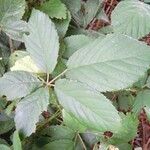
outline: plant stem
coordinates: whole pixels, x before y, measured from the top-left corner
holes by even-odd
[[[51,116],[48,120],[46,120],[45,124],[47,124],[48,123],[61,114],[62,113],[58,110],[59,111],[55,111],[57,112]]]
[[[80,140],[84,150],[88,150],[87,149],[79,133],[77,134],[79,138],[79,140]]]
[[[11,38],[9,38],[9,44],[11,53],[13,53],[14,52],[13,43]]]
[[[43,123],[36,129],[39,130],[45,125],[50,122],[62,113],[58,110],[52,115],[52,116]]]
[[[74,141],[74,145],[75,147],[77,140],[79,132],[78,134],[78,131],[75,135]]]
[[[50,82],[49,81],[49,73],[47,73],[47,79],[46,83]]]
[[[48,84],[49,85],[51,85],[53,82],[66,73],[67,69],[65,70],[57,76],[51,80]]]
[[[46,83],[45,80],[38,75],[37,74],[38,79],[42,81],[44,83]]]

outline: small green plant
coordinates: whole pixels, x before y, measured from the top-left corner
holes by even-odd
[[[150,82],[149,78],[150,58],[150,47],[140,40],[150,32],[150,5],[136,0],[130,1],[120,1],[114,9],[108,14],[109,7],[105,8],[107,4],[103,1],[99,0],[50,0],[46,1],[26,0],[0,0],[0,53],[1,57],[0,62],[0,112],[0,149],[5,150],[35,150],[83,150],[118,150],[131,150],[137,146],[133,142],[138,136],[140,121],[139,117],[142,112],[147,116],[147,122],[150,117]],[[140,145],[144,150],[149,150],[149,140],[141,142],[145,143]],[[101,21],[105,26],[99,26]]]

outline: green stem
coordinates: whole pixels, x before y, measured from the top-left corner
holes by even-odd
[[[79,138],[79,140],[80,140],[84,150],[88,150],[87,149],[79,133],[77,134]]]
[[[66,73],[67,69],[65,70],[57,76],[51,80],[48,84],[49,85],[50,85],[56,80]]]
[[[49,73],[47,73],[47,79],[46,83],[48,84],[49,80]]]

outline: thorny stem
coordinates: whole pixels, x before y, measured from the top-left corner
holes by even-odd
[[[65,70],[57,76],[50,81],[47,85],[52,85],[53,82],[66,73],[67,69]]]

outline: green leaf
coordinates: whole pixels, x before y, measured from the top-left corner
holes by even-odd
[[[44,146],[43,149],[46,150],[59,150],[57,149],[66,150],[74,150],[74,145],[73,141],[65,139],[61,140],[63,139],[59,140],[57,140],[49,143]]]
[[[40,10],[41,10],[45,13],[49,15],[49,17],[53,18],[62,19],[66,19],[67,15],[67,9],[65,5],[59,0],[51,0],[49,1],[44,3],[40,8]]]
[[[66,68],[66,64],[64,63],[63,59],[60,59],[57,64],[52,74],[52,77],[55,77],[62,73]]]
[[[3,26],[3,31],[11,38],[18,41],[23,41],[23,34],[27,32],[28,32],[27,27],[27,23],[25,21],[19,20],[8,20],[4,27]]]
[[[9,65],[10,67],[14,66],[16,61],[22,58],[24,58],[24,57],[29,55],[29,53],[25,51],[21,50],[18,50],[14,52],[10,55],[9,60]]]
[[[27,145],[26,143],[27,146],[23,148],[26,150],[31,150],[29,149],[34,150],[41,150],[43,147],[44,146],[49,143],[51,138],[47,136],[41,136],[37,138],[36,139],[32,138],[34,136],[31,137],[32,143],[31,141],[29,146],[29,144]]]
[[[0,0],[0,25],[3,29],[3,25],[4,27],[6,22],[7,24],[7,21],[14,19],[21,19],[25,11],[25,0]]]
[[[9,58],[9,62],[10,70],[13,71],[19,71],[17,70],[21,71],[24,71],[36,73],[42,73],[42,72],[36,65],[31,58],[28,52],[21,50],[23,51],[19,50],[17,51],[14,52],[14,54],[13,52]]]
[[[76,13],[80,10],[81,6],[81,0],[62,0],[63,3],[67,6],[71,13]]]
[[[150,108],[150,99],[149,101],[150,97],[150,90],[146,90],[139,92],[135,100],[135,102],[133,106],[133,111],[136,115],[137,114],[141,111],[141,109],[145,107]]]
[[[25,45],[33,60],[39,68],[41,70],[47,73],[51,73],[54,69],[57,63],[57,60],[59,48],[59,40],[58,35],[56,31],[55,27],[53,23],[46,14],[34,9],[32,12],[28,25],[30,33],[28,36],[26,34],[25,39]]]
[[[110,101],[103,96],[103,95],[98,92],[92,90],[88,87],[87,86],[77,82],[64,79],[56,82],[55,89],[58,99],[60,103],[69,114],[74,117],[85,126],[92,130],[103,132],[106,131],[112,131],[116,132],[116,130],[120,125],[120,121],[121,121],[117,111]]]
[[[63,123],[68,127],[76,132],[82,133],[86,131],[87,127],[86,127],[82,124],[74,117],[72,116],[64,110],[63,111]]]
[[[7,144],[6,140],[0,138],[0,144],[8,145],[8,142]]]
[[[75,136],[75,132],[69,128],[65,126],[52,126],[50,127],[49,127],[45,129],[42,131],[42,135],[50,136],[52,138],[50,139],[51,141],[63,139],[73,140],[73,139]]]
[[[117,100],[116,104],[117,102],[116,106],[117,105],[119,110],[125,112],[126,112],[130,111],[133,106],[135,100],[134,96],[130,93],[128,93],[124,91],[120,93],[117,95]]]
[[[150,87],[150,75],[147,79],[146,85],[149,89]]]
[[[111,18],[112,22],[112,24],[114,27],[114,32],[121,33],[128,35],[134,38],[141,38],[150,32],[150,6],[139,1],[133,0],[135,1],[125,1],[119,2],[119,3],[116,7],[112,14]]]
[[[104,27],[103,27],[98,30],[99,33],[104,34],[109,34],[113,33],[113,26],[109,25]]]
[[[74,25],[70,25],[70,27],[68,31],[68,36],[77,35],[81,35],[79,34],[84,35],[90,37],[94,39],[95,39],[99,37],[103,38],[102,39],[107,35],[103,33],[101,33],[99,32],[94,30],[81,28],[73,26]]]
[[[14,72],[9,72],[5,74],[4,75],[0,80],[0,93],[1,97],[3,95],[7,96],[8,100],[12,100],[23,97],[31,93],[32,92],[41,85],[41,83],[38,79],[38,78],[31,74],[27,72],[23,71],[12,71]]]
[[[0,144],[0,149],[3,150],[11,150],[9,147],[3,144]]]
[[[127,143],[135,138],[135,137],[137,133],[138,124],[138,120],[135,116],[130,113],[126,115],[122,114],[122,120],[121,124],[122,124],[120,128],[118,129],[118,133],[112,135],[114,136],[110,139],[111,142],[109,143],[117,145],[123,143]]]
[[[94,19],[95,16],[96,18],[97,13],[102,10],[102,6],[101,8],[100,5],[102,1],[100,0],[95,0],[93,3],[93,0],[89,0],[85,2],[83,2],[85,1],[81,2],[81,7],[80,11],[79,11],[75,14],[73,13],[72,15],[77,25],[81,25],[79,26],[86,28],[90,22]]]
[[[15,62],[14,66],[9,69],[12,71],[25,71],[35,73],[42,73],[42,72],[36,65],[29,55],[24,57],[20,59],[19,59]]]
[[[127,143],[125,143],[121,144],[117,145],[117,146],[119,149],[120,150],[132,150],[132,146],[131,145]],[[134,150],[136,150],[135,148]]]
[[[66,50],[63,56],[66,58],[68,58],[76,51],[84,46],[88,44],[88,43],[93,41],[93,38],[89,37],[90,36],[80,35],[75,35],[67,37],[64,39],[64,41],[66,45]]]
[[[4,59],[6,63],[8,60],[8,56],[9,58],[11,51],[10,53],[9,39],[7,35],[3,32],[1,32],[0,35],[0,57]]]
[[[17,130],[16,130],[13,135],[13,150],[22,150],[21,141],[19,137],[19,134]]]
[[[30,136],[34,131],[35,133],[36,128],[36,124],[39,120],[39,116],[42,112],[47,110],[47,107],[49,103],[49,94],[48,89],[44,88],[40,88],[33,93],[29,95],[20,101],[20,103],[18,103],[16,110],[15,121],[17,130],[21,131],[23,133],[27,136]]]
[[[1,0],[0,3],[0,30],[4,31],[10,38],[17,40],[22,41],[23,33],[27,31],[26,28],[26,24],[25,22],[20,20],[22,17],[25,11],[25,0]]]
[[[149,79],[147,79],[148,75],[147,72],[144,74],[145,75],[140,78],[139,79],[136,83],[134,83],[133,87],[138,88],[143,88],[144,86],[148,86],[146,85],[145,85],[147,80]]]
[[[94,17],[96,17],[100,10],[102,10],[102,7],[101,9],[100,5],[102,1],[100,0],[95,0],[94,2],[91,0],[85,1],[87,2],[79,0],[73,1],[67,0],[63,0],[63,1],[66,5],[70,11],[73,19],[75,23],[76,23],[78,27],[79,26],[86,28],[88,24],[92,21]]]
[[[58,32],[60,38],[63,38],[65,35],[68,29],[70,21],[71,21],[71,16],[69,11],[67,11],[67,18],[62,20],[57,20],[59,19],[55,20],[54,21],[55,25]]]
[[[144,0],[145,3],[150,3],[150,0]]]
[[[95,133],[87,133],[89,132],[85,133],[87,132],[80,134],[88,149],[89,149],[93,148],[95,150],[93,147],[94,144],[95,146],[95,148],[99,146],[97,145],[96,147],[96,145],[99,141],[99,135]]]
[[[15,100],[13,100],[7,107],[5,110],[5,113],[9,116],[12,114],[14,109],[19,101],[19,99]]]
[[[97,90],[102,91],[107,91],[118,90],[123,89],[130,86],[135,82],[141,77],[143,76],[149,67],[150,63],[150,47],[145,44],[127,36],[118,34],[111,34],[113,35],[108,35],[102,40],[98,38],[93,42],[75,52],[70,58],[67,64],[68,68],[68,71],[66,72],[66,76],[71,79],[80,81],[80,82],[84,83]]]
[[[103,21],[106,23],[109,23],[109,19],[105,11],[104,12],[104,8],[101,7],[97,13],[95,18]]]
[[[5,113],[1,113],[0,116],[0,134],[3,134],[9,131],[14,127],[14,123],[13,119],[12,119],[4,114]]]
[[[7,101],[5,97],[0,97],[0,111],[4,110],[7,106]]]

